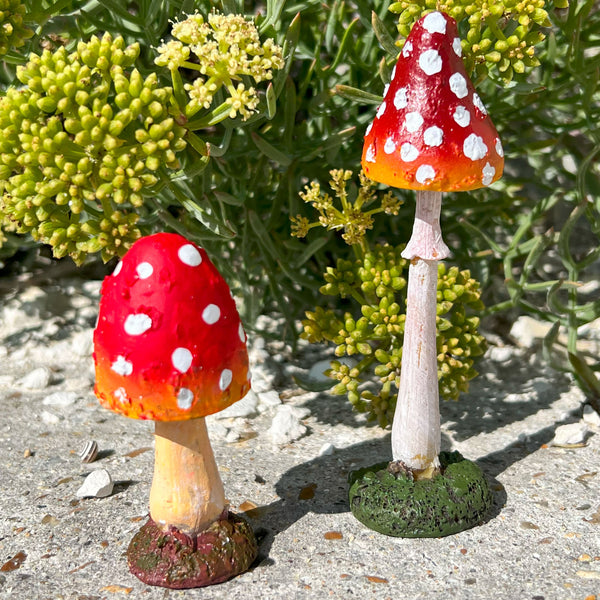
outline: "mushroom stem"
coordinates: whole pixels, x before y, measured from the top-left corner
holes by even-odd
[[[443,241],[440,225],[440,214],[442,198],[442,192],[417,191],[416,202],[416,212],[412,235],[406,247],[402,252],[402,256],[407,259],[419,258],[432,261],[442,260],[450,255],[449,249]]]
[[[165,531],[174,527],[192,537],[203,531],[221,515],[226,506],[224,490],[209,440],[204,417],[183,421],[155,422],[155,460],[154,475],[150,495],[150,514],[155,523]]]
[[[442,240],[439,219],[442,193],[438,192],[417,192],[417,212],[411,241],[401,256],[411,259],[408,279],[407,304],[399,394],[392,429],[392,449],[394,461],[400,461],[418,477],[427,478],[439,471],[439,456],[441,441],[437,368],[436,329],[438,262],[431,256],[444,257],[450,253]],[[423,256],[414,253],[419,251]]]

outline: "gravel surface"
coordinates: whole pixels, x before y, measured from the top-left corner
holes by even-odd
[[[493,345],[478,367],[481,374],[458,403],[442,403],[443,449],[457,449],[483,467],[495,492],[495,509],[485,525],[441,539],[391,539],[364,528],[347,510],[347,471],[390,458],[390,434],[366,423],[343,398],[303,391],[294,382],[294,374],[305,374],[326,355],[322,349],[302,345],[294,355],[285,344],[257,336],[249,337],[254,389],[244,401],[207,420],[215,454],[232,508],[246,514],[260,541],[260,555],[251,571],[229,582],[200,590],[176,591],[148,587],[129,574],[124,554],[131,537],[146,520],[153,459],[152,423],[129,420],[100,408],[93,394],[92,336],[100,282],[63,279],[38,285],[4,281],[0,318],[0,397],[4,413],[0,425],[0,598],[20,600],[63,599],[67,600],[198,598],[257,599],[365,598],[600,600],[600,424],[596,414],[584,409],[585,398],[568,377],[542,366],[536,327],[521,321],[518,336],[524,347]],[[105,470],[112,480],[112,491],[105,497],[80,497],[85,478],[94,470]],[[590,351],[600,354],[600,327],[586,330]],[[90,440],[98,444],[97,459],[84,463],[79,454]],[[264,317],[260,328],[276,332],[278,323]],[[103,482],[100,496],[110,490],[103,473],[91,478]]]

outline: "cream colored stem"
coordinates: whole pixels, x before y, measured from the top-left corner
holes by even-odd
[[[204,417],[194,420],[155,423],[155,460],[154,475],[150,496],[150,514],[155,523],[166,531],[171,525],[189,535],[194,535],[204,530],[220,516],[226,505],[223,486],[209,440]]]
[[[440,467],[438,458],[441,442],[438,381],[437,373],[436,326],[438,260],[425,259],[417,254],[409,257],[411,261],[408,280],[406,321],[405,325],[399,395],[392,428],[392,445],[393,459],[401,461],[412,470],[429,473]],[[439,256],[444,254],[439,227],[439,215],[441,203],[441,193],[420,192],[417,197],[417,217],[411,240],[412,249],[409,254],[417,250],[430,257],[434,253]]]

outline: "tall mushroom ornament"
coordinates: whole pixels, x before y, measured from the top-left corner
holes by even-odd
[[[407,306],[398,401],[392,427],[392,448],[393,460],[388,469],[389,476],[400,482],[408,478],[418,491],[430,493],[429,502],[448,482],[460,465],[478,480],[468,502],[480,505],[471,507],[466,519],[461,516],[452,524],[431,527],[419,517],[417,522],[378,511],[377,504],[383,502],[370,485],[360,487],[366,473],[355,474],[351,495],[355,515],[373,528],[394,535],[410,536],[441,535],[466,528],[480,521],[491,499],[487,484],[475,465],[455,456],[440,455],[440,426],[436,339],[436,321],[438,262],[451,254],[442,238],[440,219],[442,192],[466,191],[488,186],[501,176],[504,162],[501,142],[489,116],[466,72],[461,57],[461,44],[455,21],[444,13],[433,11],[421,18],[414,26],[403,47],[375,118],[366,132],[362,159],[363,169],[369,178],[388,185],[417,191],[415,219],[412,236],[401,255],[410,261],[407,297]],[[460,501],[456,509],[461,515],[463,508]],[[415,508],[403,499],[400,504]],[[414,489],[410,495],[416,503]]]
[[[137,240],[112,273],[104,280],[98,320],[94,335],[94,354],[96,373],[95,393],[103,406],[130,418],[155,420],[155,466],[150,498],[150,519],[131,541],[128,551],[129,570],[146,583],[172,588],[198,587],[221,582],[247,569],[256,556],[257,548],[253,532],[244,520],[229,512],[222,483],[209,441],[204,417],[221,410],[242,398],[250,388],[245,333],[228,286],[203,250],[177,234],[160,233]]]

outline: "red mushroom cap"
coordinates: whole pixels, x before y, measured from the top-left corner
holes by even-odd
[[[228,286],[208,257],[205,251],[177,234],[159,233],[136,241],[110,276],[106,277],[103,283],[98,322],[94,334],[94,356],[96,368],[95,392],[103,406],[132,418],[171,421],[202,417],[219,411],[242,398],[249,389],[246,336]]]
[[[461,57],[461,45],[455,21],[444,13],[433,11],[417,21],[406,41],[392,75],[392,80],[384,94],[384,100],[365,136],[362,160],[363,169],[369,178],[399,188],[436,191],[465,191],[489,185],[501,176],[504,162],[502,146],[496,130],[484,106],[466,72]]]

